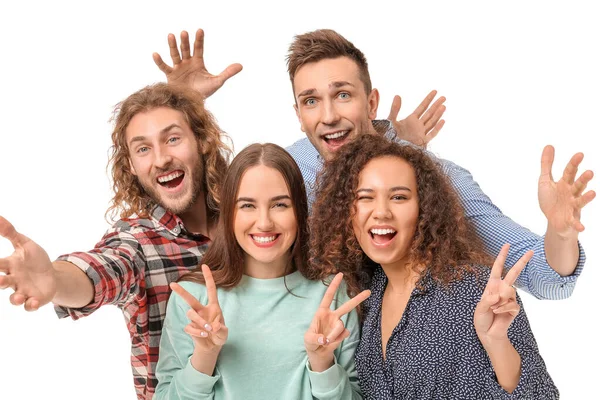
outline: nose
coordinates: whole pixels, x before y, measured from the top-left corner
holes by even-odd
[[[323,124],[330,125],[334,125],[341,119],[334,101],[325,101],[322,113],[321,120]]]
[[[156,168],[162,170],[167,169],[168,166],[172,163],[173,159],[168,150],[166,149],[157,148],[155,152],[155,155],[154,164]]]
[[[270,208],[266,208],[268,209],[264,209],[260,210],[259,214],[259,218],[257,222],[257,228],[261,231],[268,232],[272,230],[274,225],[271,217]]]
[[[391,211],[388,204],[387,199],[383,198],[377,201],[375,205],[375,208],[373,213],[373,217],[378,220],[384,220],[391,219],[392,215],[391,216]]]

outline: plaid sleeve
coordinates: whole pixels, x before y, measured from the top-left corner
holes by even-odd
[[[140,285],[144,278],[144,258],[140,242],[130,233],[112,229],[106,233],[100,242],[90,252],[78,252],[60,256],[56,261],[66,261],[75,265],[87,274],[94,286],[94,298],[91,303],[81,308],[71,308],[60,306],[55,306],[55,310],[59,318],[64,318],[68,316],[76,320],[82,317],[89,315],[103,305],[108,304],[123,305],[134,299],[140,291]]]

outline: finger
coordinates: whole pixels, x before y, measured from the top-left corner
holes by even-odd
[[[445,120],[440,120],[431,132],[427,134],[425,140],[426,144],[428,143],[436,137],[439,132],[443,127],[445,123]]]
[[[503,270],[510,246],[507,242],[502,247],[492,267],[489,279],[495,278],[496,279],[501,279]]]
[[[330,344],[333,340],[334,340],[344,331],[345,327],[342,321],[338,319],[334,323],[330,331],[328,332],[327,332],[326,336]]]
[[[307,345],[311,347],[317,348],[320,346],[325,346],[329,344],[329,342],[327,338],[323,334],[311,332],[307,332],[304,337],[305,345]]]
[[[387,119],[390,121],[397,121],[397,119],[401,106],[401,97],[397,95],[395,96],[394,96],[390,110],[390,112]]]
[[[520,311],[520,307],[518,303],[513,300],[508,302],[504,305],[493,310],[495,314],[509,313],[514,316],[518,315]]]
[[[170,288],[186,302],[190,307],[196,311],[201,311],[204,307],[195,297],[188,292],[176,282],[170,282]]]
[[[153,59],[158,68],[165,74],[169,74],[171,73],[173,69],[164,62],[161,56],[157,53],[153,53]]]
[[[593,171],[589,170],[588,170],[581,174],[581,176],[574,182],[572,192],[575,197],[579,197],[583,192],[593,177]]]
[[[571,159],[567,165],[563,173],[563,180],[572,185],[576,176],[579,165],[583,159],[583,153],[576,153]]]
[[[198,29],[196,33],[194,44],[194,52],[193,57],[202,59],[203,58],[204,38],[204,33],[202,29]]]
[[[356,296],[348,301],[342,305],[336,310],[335,310],[334,314],[339,318],[348,313],[358,306],[361,303],[368,298],[371,294],[370,290],[364,290]]]
[[[29,239],[25,236],[17,232],[13,225],[9,221],[4,218],[0,216],[0,236],[4,237],[4,238],[8,239],[15,248],[19,247],[25,244]]]
[[[541,169],[540,180],[549,181],[553,181],[552,171],[552,167],[554,160],[555,151],[553,146],[548,145],[543,148],[541,163]]]
[[[581,196],[577,201],[577,205],[580,209],[584,207],[594,199],[596,195],[596,191],[590,190]]]
[[[438,91],[434,90],[430,92],[414,111],[413,114],[415,114],[420,118],[423,114],[428,108],[431,102],[435,97]]]
[[[190,50],[189,37],[188,32],[184,30],[184,31],[181,32],[180,37],[180,42],[181,56],[183,60],[191,58]]]
[[[225,70],[223,70],[220,75],[219,73],[219,78],[221,81],[223,83],[233,76],[240,72],[243,68],[241,64],[237,63],[229,65]]]
[[[26,296],[20,293],[16,292],[14,292],[9,298],[10,303],[16,306],[19,306],[25,303],[26,300]]]
[[[484,293],[478,304],[476,308],[476,313],[477,311],[483,313],[484,313],[488,311],[500,301],[500,296],[498,293],[490,294],[484,292]]]
[[[209,333],[204,330],[197,328],[192,325],[188,324],[183,330],[191,336],[199,338],[207,338]]]
[[[433,121],[429,125],[429,130],[441,117],[441,116],[445,110],[445,106],[443,104],[446,100],[446,98],[442,96],[437,100],[434,103],[425,113],[421,118],[425,123],[426,128],[428,122]]]
[[[13,277],[9,276],[0,276],[0,289],[12,288],[14,290],[16,286],[15,287],[15,282]]]
[[[30,297],[25,302],[24,309],[27,311],[37,311],[39,308],[40,304],[38,300],[36,298]]]
[[[343,273],[338,273],[331,282],[329,286],[324,295],[319,307],[330,308],[331,305],[336,292],[340,284],[343,277]]]
[[[220,346],[224,345],[227,339],[228,333],[228,329],[227,327],[223,325],[219,332],[212,334],[212,339],[213,343]]]
[[[531,250],[529,250],[513,265],[507,273],[503,281],[507,285],[513,285],[516,280],[522,271],[533,256],[534,252]]]
[[[329,345],[335,348],[344,340],[350,336],[350,332],[348,329],[344,329],[344,330],[336,339],[329,343]]]
[[[168,42],[170,51],[170,55],[174,65],[178,64],[182,61],[181,60],[175,36],[173,34],[169,34],[168,37]]]
[[[9,258],[0,258],[0,272],[7,274],[10,273],[10,265]]]
[[[202,265],[202,270],[205,281],[206,289],[207,287],[208,301],[209,304],[214,304],[219,305],[218,301],[217,290],[212,273],[209,267],[205,264]]]
[[[194,322],[198,327],[202,327],[204,329],[209,332],[213,330],[211,325],[194,310],[191,307],[186,313],[186,315],[190,321]]]

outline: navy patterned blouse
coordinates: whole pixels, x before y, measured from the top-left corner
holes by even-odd
[[[520,381],[511,395],[498,384],[491,362],[476,334],[473,322],[473,315],[490,273],[490,269],[482,268],[479,276],[469,275],[445,288],[426,275],[413,291],[400,322],[393,331],[387,344],[385,361],[382,355],[381,320],[381,306],[387,279],[381,267],[377,267],[371,283],[371,296],[365,303],[362,337],[356,353],[356,365],[364,398],[385,400],[408,399],[558,399],[559,393],[547,371],[539,352],[523,308],[510,326],[508,333],[509,339],[521,357],[522,369]],[[521,301],[517,295],[517,300],[522,307]]]

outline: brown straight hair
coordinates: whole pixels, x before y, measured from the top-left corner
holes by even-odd
[[[291,247],[290,262],[286,269],[286,274],[299,270],[305,277],[308,259],[308,209],[306,192],[302,175],[294,159],[282,147],[269,143],[264,144],[252,144],[241,151],[234,159],[229,167],[225,176],[221,191],[221,210],[217,226],[215,239],[204,256],[201,264],[207,264],[212,272],[217,287],[232,288],[239,284],[244,272],[245,253],[237,242],[234,232],[234,224],[238,192],[242,177],[249,168],[260,165],[264,165],[278,171],[282,176],[288,187],[298,227],[296,237]],[[205,284],[200,265],[191,272],[182,277],[180,281],[190,281]]]

